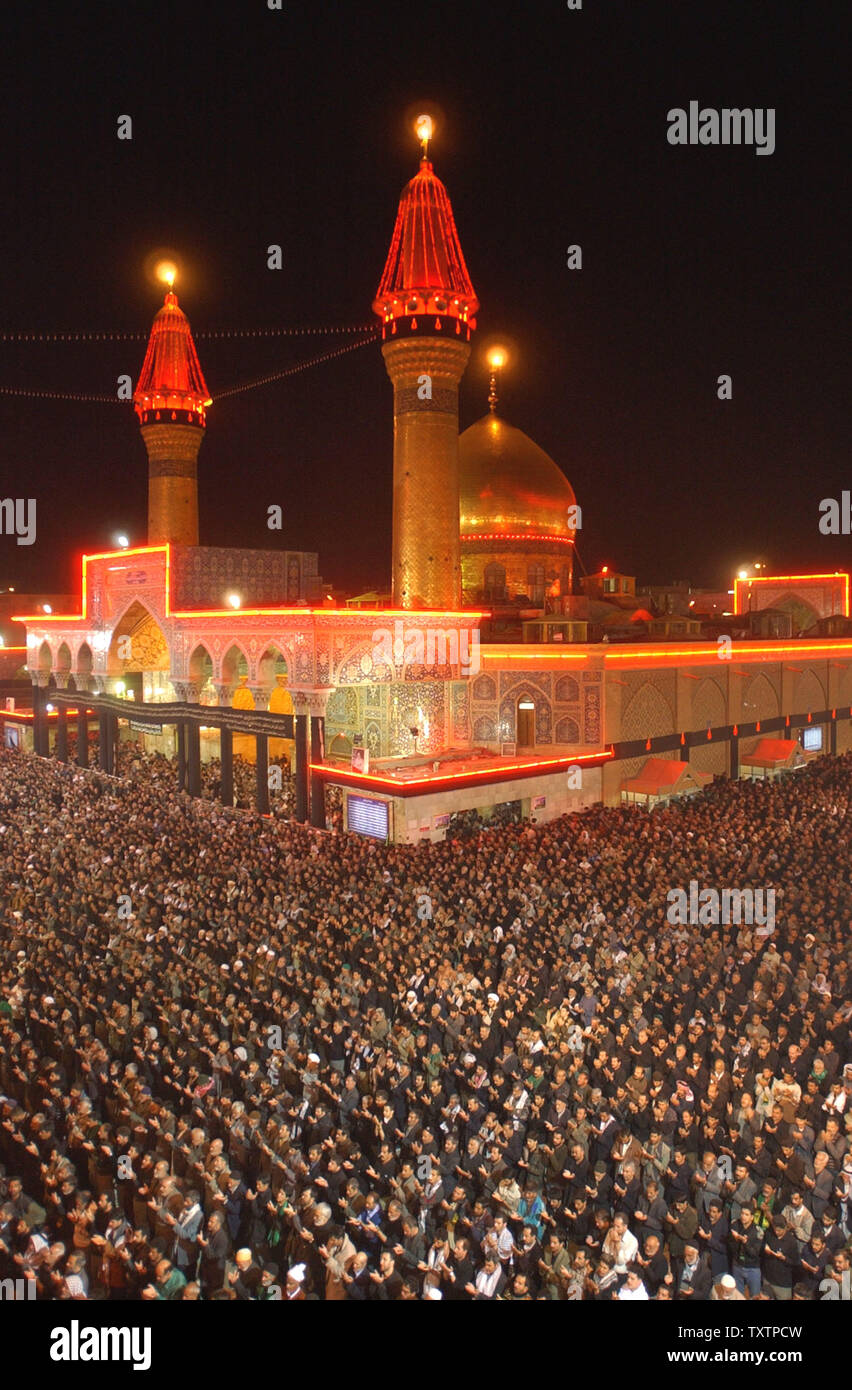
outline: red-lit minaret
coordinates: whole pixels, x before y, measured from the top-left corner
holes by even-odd
[[[419,170],[402,193],[390,250],[373,306],[383,325],[383,357],[394,388],[394,448],[392,585],[394,604],[404,608],[458,609],[461,601],[458,447],[458,387],[470,354],[469,341],[479,306],[463,256],[449,198],[427,155],[433,124],[428,116],[419,117],[416,127],[424,151]]]
[[[148,543],[169,542],[198,546],[197,456],[205,433],[206,408],[211,402],[188,322],[171,287],[175,273],[169,268],[162,275],[169,285],[164,304],[155,317],[133,400],[149,460]]]

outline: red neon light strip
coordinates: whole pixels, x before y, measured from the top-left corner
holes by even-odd
[[[515,651],[482,647],[479,652],[481,661],[507,661],[512,660],[538,663],[544,661],[571,661],[592,662],[597,656],[606,664],[630,660],[652,664],[664,664],[668,661],[689,657],[698,660],[718,659],[718,647],[697,645],[687,648],[647,648],[629,652],[607,651],[600,648],[600,644],[590,644],[595,650],[544,652],[537,650]],[[763,654],[778,655],[814,652],[825,654],[852,650],[852,640],[839,638],[810,643],[799,641],[793,644],[767,646],[754,643],[735,643],[733,649],[738,660]]]
[[[497,767],[419,778],[400,780],[375,774],[363,774],[344,769],[335,769],[324,764],[309,764],[310,771],[322,776],[337,778],[347,777],[358,783],[366,783],[391,787],[400,792],[414,786],[426,786],[434,788],[457,781],[489,777],[500,779],[512,773],[531,769],[538,770],[562,767],[566,768],[585,762],[602,762],[614,757],[614,750],[610,749],[591,754],[570,756],[552,759],[540,759],[529,762],[513,762]]]
[[[793,644],[782,645],[778,644],[769,646],[752,643],[735,644],[734,649],[738,660],[750,655],[771,654],[779,656],[786,654],[800,654],[810,651],[827,653],[839,650],[852,650],[852,641],[841,639],[827,639],[821,642],[808,643],[800,641]],[[646,657],[675,658],[690,656],[711,657],[718,661],[718,646],[698,647],[668,650],[664,649],[652,649],[646,652],[609,652],[604,655],[604,662],[634,660],[642,660]]]
[[[522,652],[505,650],[497,650],[480,647],[480,660],[520,660],[537,662],[544,660],[577,661],[585,662],[589,660],[592,654],[588,652],[565,651],[553,652],[526,651]],[[549,621],[545,618],[539,621]]]
[[[9,720],[14,722],[18,720],[30,722],[35,718],[34,711],[18,710],[10,711],[4,709],[0,711],[0,720]],[[60,711],[56,709],[45,711],[48,720],[58,719]],[[67,716],[79,716],[79,710],[75,708],[70,708],[65,711]],[[86,710],[87,715],[96,713],[93,707]]]
[[[253,616],[301,616],[318,617],[323,616],[336,618],[347,617],[363,618],[367,616],[401,618],[423,618],[470,619],[490,616],[490,611],[458,610],[397,610],[306,608],[308,607],[284,608],[229,608],[218,610],[175,610],[168,615],[177,618]]]

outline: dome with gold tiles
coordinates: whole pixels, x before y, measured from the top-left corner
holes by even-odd
[[[554,460],[528,436],[492,411],[462,433],[459,441],[460,526],[463,590],[467,599],[513,602],[514,598],[542,604],[544,596],[570,593],[577,511],[574,490]]]
[[[528,436],[495,413],[489,413],[462,433],[459,438],[460,526],[462,540],[518,537],[524,539],[536,537],[572,542],[575,528],[572,509],[575,505],[575,495],[569,482],[553,459]]]

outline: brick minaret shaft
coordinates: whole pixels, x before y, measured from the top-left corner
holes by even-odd
[[[470,355],[470,344],[454,337],[412,336],[384,343],[382,353],[394,390],[393,521],[392,533],[392,589],[394,606],[456,610],[461,606],[461,586],[459,518],[458,389]]]
[[[168,541],[181,545],[197,546],[199,542],[197,460],[204,433],[204,429],[185,424],[155,423],[140,427],[148,456],[148,544],[156,544]]]

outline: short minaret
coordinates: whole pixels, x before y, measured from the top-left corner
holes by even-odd
[[[164,303],[154,320],[144,360],[133,399],[149,461],[148,520],[148,544],[167,542],[195,546],[199,544],[197,478],[197,458],[206,425],[206,408],[211,402],[187,318],[180,308],[172,286],[175,272],[167,270],[163,276],[169,284]]]
[[[383,357],[394,388],[394,446],[392,589],[395,607],[458,610],[461,603],[458,440],[458,387],[470,354],[470,340],[479,306],[463,256],[449,198],[427,155],[433,121],[422,115],[415,124],[424,152],[418,172],[402,192],[390,250],[373,306],[383,325]]]

